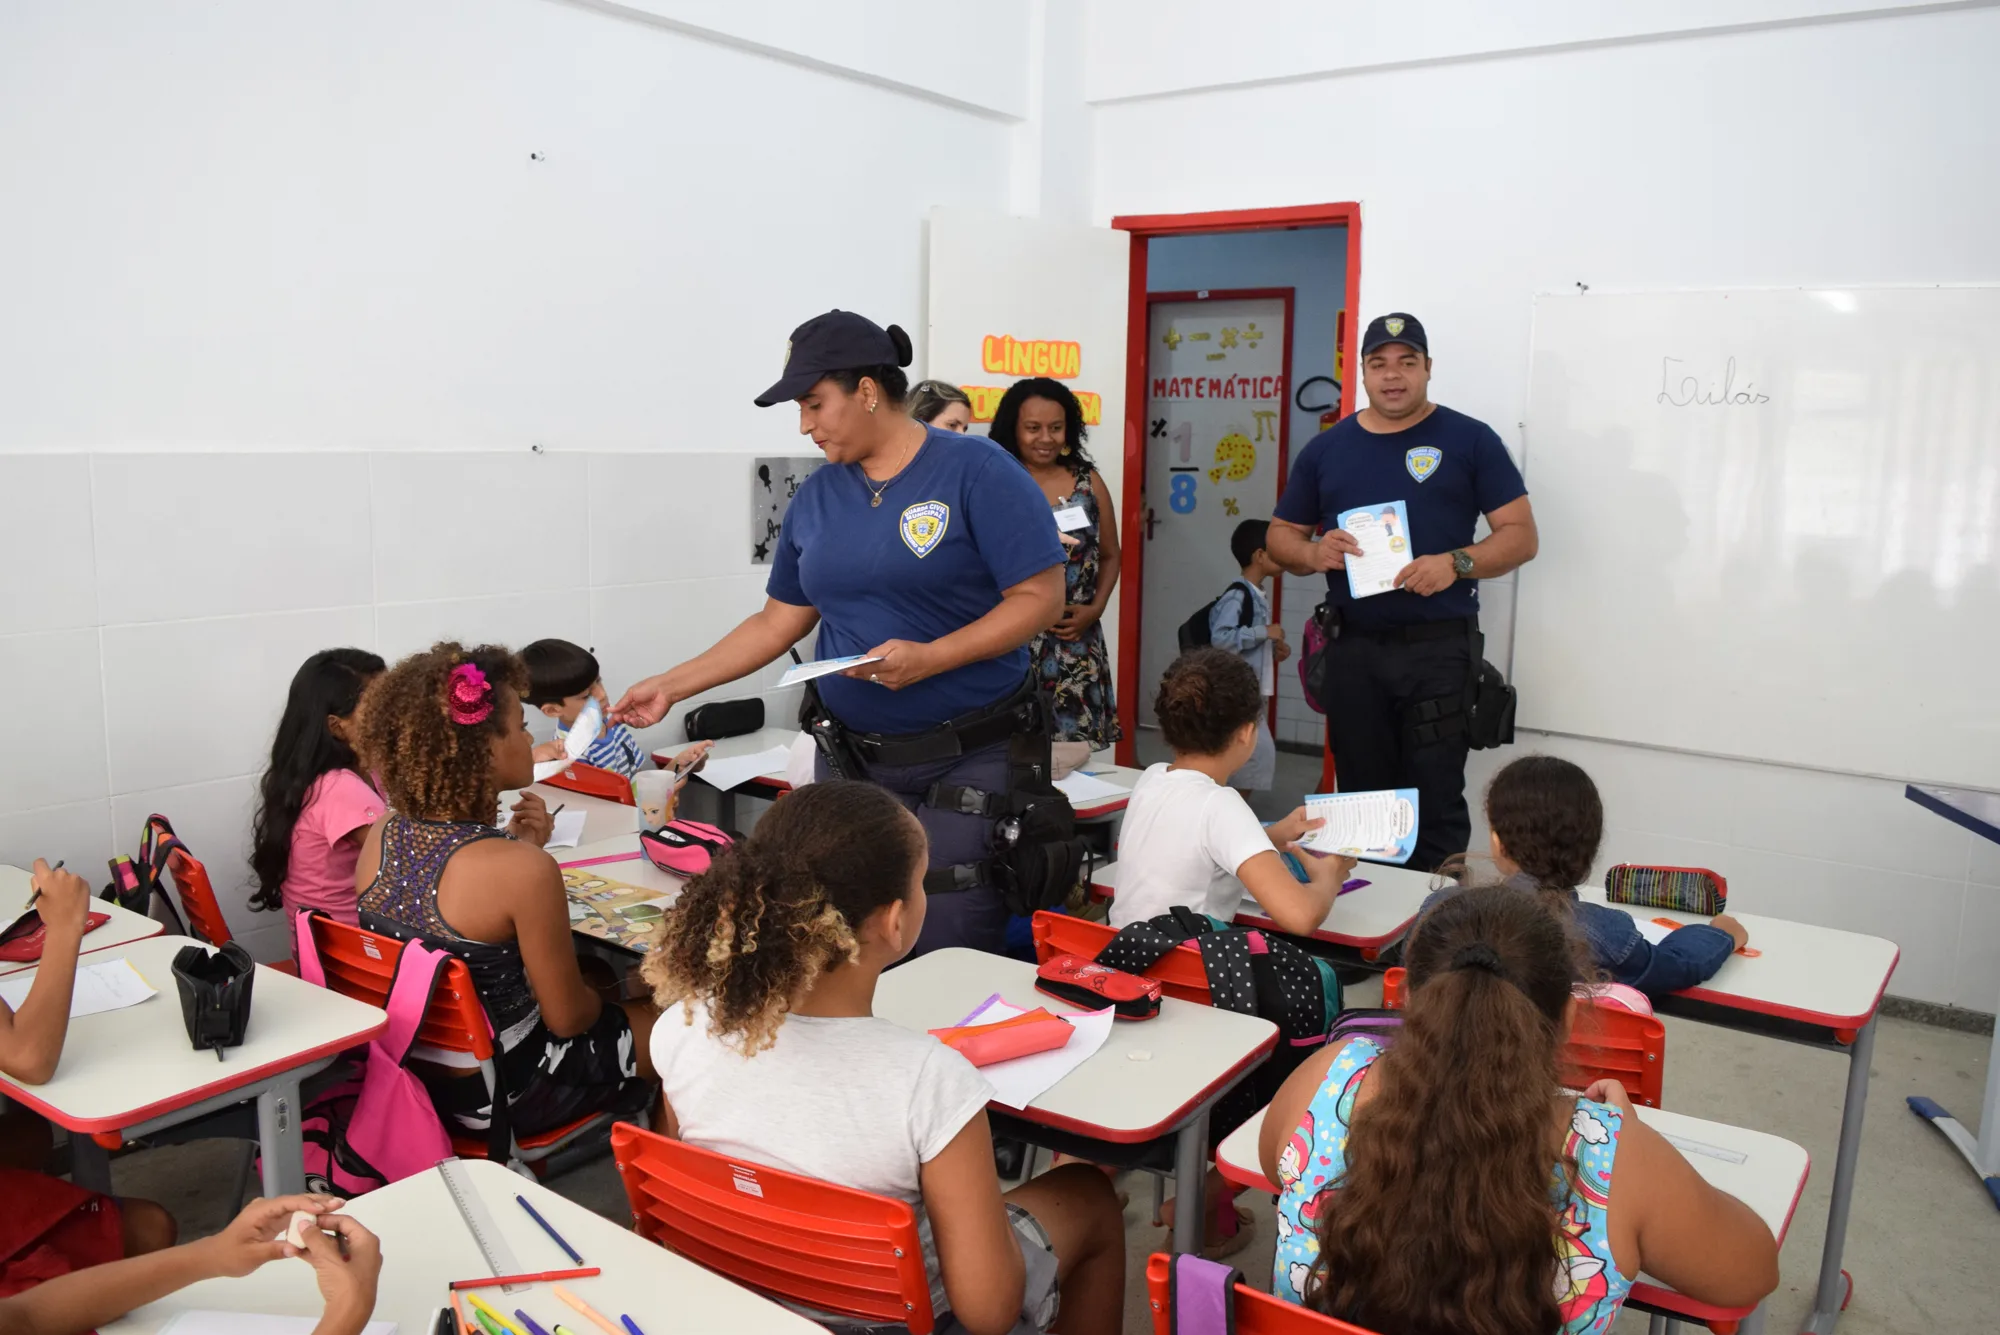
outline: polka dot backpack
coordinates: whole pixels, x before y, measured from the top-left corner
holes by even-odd
[[[1096,963],[1142,975],[1171,950],[1191,941],[1200,952],[1213,1004],[1218,1008],[1262,1017],[1278,1025],[1279,1037],[1273,1057],[1221,1101],[1211,1123],[1212,1139],[1232,1130],[1269,1101],[1291,1071],[1326,1042],[1342,1009],[1341,986],[1331,964],[1306,952],[1284,935],[1237,927],[1178,905],[1172,912],[1126,926],[1097,954]]]

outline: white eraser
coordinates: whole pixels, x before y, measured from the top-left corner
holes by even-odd
[[[1142,1049],[1134,1049],[1128,1051],[1128,1060],[1139,1062],[1149,1061],[1151,1057],[1150,1051]]]
[[[294,1246],[303,1250],[306,1230],[316,1227],[318,1216],[312,1212],[302,1211],[294,1211],[283,1237]]]

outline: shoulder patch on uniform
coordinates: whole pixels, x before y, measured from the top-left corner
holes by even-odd
[[[1441,461],[1441,451],[1435,447],[1427,446],[1413,447],[1406,452],[1406,469],[1417,482],[1422,483],[1433,474]]]
[[[928,500],[908,507],[901,514],[899,526],[902,539],[912,552],[920,559],[928,555],[940,542],[948,527],[950,511],[948,505],[936,500]]]

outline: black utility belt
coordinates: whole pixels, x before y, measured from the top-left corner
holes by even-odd
[[[816,706],[821,726],[834,734],[840,744],[853,748],[864,762],[873,765],[902,766],[922,764],[958,757],[1007,740],[1023,731],[1022,706],[1037,703],[1038,685],[1031,674],[1016,691],[1000,700],[918,733],[902,734],[869,733],[848,728],[819,705],[817,694],[809,685],[808,711]]]
[[[1336,620],[1336,636],[1361,636],[1392,643],[1411,643],[1444,639],[1464,639],[1477,628],[1477,617],[1464,617],[1391,626],[1362,626],[1346,621],[1344,617]]]

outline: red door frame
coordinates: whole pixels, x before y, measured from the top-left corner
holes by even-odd
[[[1285,386],[1278,423],[1278,462],[1276,476],[1277,489],[1271,498],[1273,507],[1282,491],[1289,467],[1289,422],[1292,406],[1293,331],[1295,287],[1277,287],[1233,289],[1207,289],[1177,292],[1149,292],[1146,299],[1147,327],[1150,331],[1152,306],[1165,302],[1194,302],[1229,299],[1276,299],[1283,303],[1283,328],[1281,354],[1282,378]],[[1282,579],[1273,579],[1270,599],[1271,619],[1278,622],[1282,610]],[[1275,737],[1277,723],[1277,697],[1275,692],[1268,707],[1268,722]],[[1127,498],[1143,492],[1143,471],[1136,493],[1128,477],[1125,489]],[[1143,434],[1139,468],[1145,467]],[[1132,707],[1136,719],[1137,702],[1135,696]],[[1148,335],[1141,335],[1142,346]],[[1121,545],[1121,573],[1123,549]]]
[[[1287,207],[1184,214],[1115,216],[1110,226],[1131,233],[1124,466],[1122,496],[1120,609],[1117,686],[1122,737],[1115,752],[1119,763],[1129,765],[1136,760],[1137,698],[1140,687],[1138,655],[1143,559],[1144,414],[1146,409],[1147,309],[1147,244],[1152,237],[1230,232],[1249,232],[1329,226],[1346,227],[1345,302],[1350,311],[1358,308],[1361,244],[1361,207],[1356,201]],[[1356,360],[1352,346],[1356,321],[1350,318],[1337,335],[1343,375],[1340,415],[1354,411]]]

